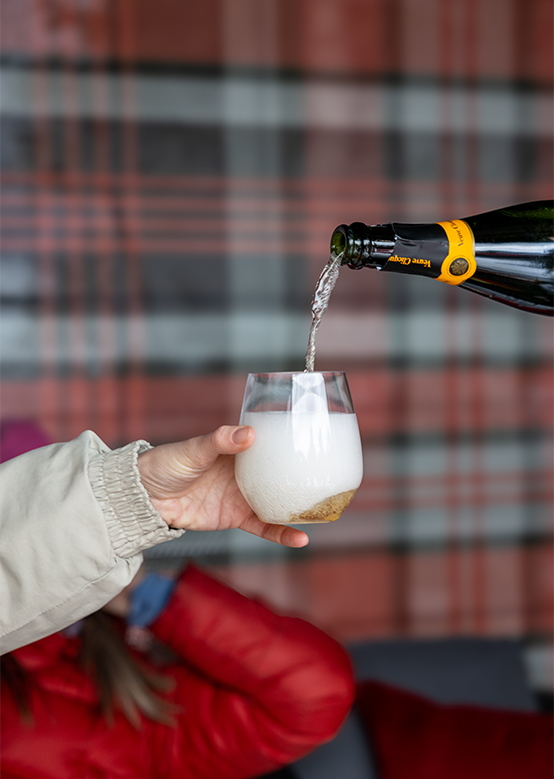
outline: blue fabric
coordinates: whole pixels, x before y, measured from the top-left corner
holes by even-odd
[[[176,584],[176,580],[157,574],[153,573],[147,575],[143,580],[133,591],[131,595],[131,605],[129,614],[126,622],[131,626],[147,628],[161,614],[170,598]]]

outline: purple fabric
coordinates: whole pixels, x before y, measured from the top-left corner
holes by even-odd
[[[0,463],[11,459],[31,450],[51,444],[52,442],[45,432],[32,420],[21,419],[19,420],[10,420],[3,421],[0,425]]]

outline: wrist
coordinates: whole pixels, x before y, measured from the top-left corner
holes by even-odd
[[[155,457],[154,452],[154,447],[139,453],[137,459],[137,467],[141,483],[144,488],[152,507],[155,509],[166,524],[170,525],[171,521],[165,510],[164,501],[155,497],[155,484],[151,476],[152,466],[152,458]]]
[[[160,472],[163,476],[164,455],[167,456],[168,444],[161,447],[155,447],[140,453],[137,459],[137,467],[141,483],[153,508],[155,509],[167,526],[183,528],[181,522],[183,513],[180,499],[176,497],[165,497],[169,491],[164,479],[160,479]]]
[[[130,557],[147,548],[180,535],[182,531],[175,530],[168,527],[167,519],[163,519],[151,502],[149,495],[142,481],[142,477],[138,465],[138,460],[152,448],[146,441],[137,441],[123,447],[96,455],[91,457],[88,464],[88,474],[92,491],[104,515],[111,543],[117,557]]]
[[[170,527],[177,527],[176,523],[179,521],[182,512],[180,502],[176,499],[158,499],[149,497],[151,503],[153,507],[158,513],[164,522]]]

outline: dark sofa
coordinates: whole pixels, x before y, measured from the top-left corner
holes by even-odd
[[[522,656],[521,646],[518,641],[475,639],[383,641],[358,643],[349,647],[358,680],[373,679],[416,693],[443,704],[464,703],[500,709],[533,712],[536,708],[535,699],[529,686]],[[363,727],[358,713],[354,707],[342,729],[333,741],[322,746],[287,769],[290,779],[379,779],[372,753],[372,746]]]

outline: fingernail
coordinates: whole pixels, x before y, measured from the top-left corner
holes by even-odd
[[[236,429],[233,433],[231,437],[233,442],[238,445],[245,443],[250,433],[249,427],[245,426]]]

